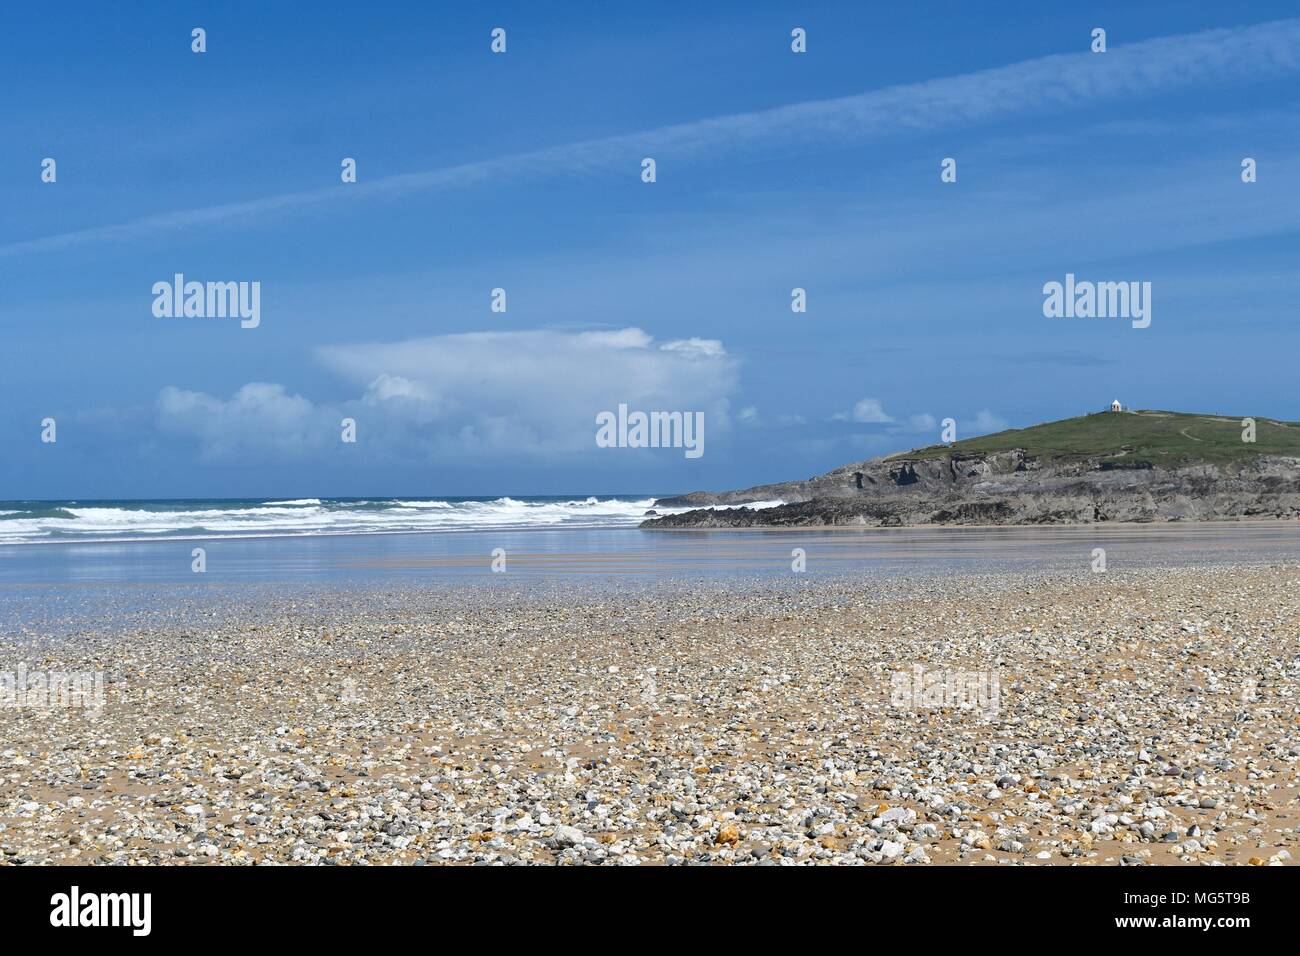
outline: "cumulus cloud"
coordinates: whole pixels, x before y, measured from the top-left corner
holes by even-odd
[[[327,418],[309,399],[287,392],[283,385],[268,383],[248,383],[226,400],[203,393],[169,386],[161,389],[156,406],[156,418],[161,431],[198,438],[204,456],[215,457],[252,450],[294,454],[322,445],[326,437]],[[337,438],[336,429],[329,437]]]
[[[369,408],[383,410],[387,413],[412,423],[425,424],[437,421],[446,409],[446,403],[427,386],[400,376],[382,374],[370,382],[360,400],[361,404]]]
[[[482,451],[582,451],[593,447],[596,414],[626,404],[632,410],[703,411],[710,426],[726,427],[729,395],[738,385],[738,366],[720,341],[696,338],[658,342],[638,327],[615,330],[568,332],[550,330],[461,333],[396,342],[323,347],[317,350],[318,359],[343,378],[365,388],[369,404],[400,416],[417,404],[427,420],[455,433],[459,444]]]
[[[595,449],[596,415],[625,403],[630,410],[704,412],[707,427],[726,430],[730,395],[738,385],[738,364],[718,340],[694,338],[659,342],[639,328],[578,332],[532,331],[464,333],[393,342],[322,347],[316,350],[317,359],[356,389],[353,398],[319,405],[276,384],[247,384],[226,399],[170,386],[158,397],[158,422],[166,431],[195,437],[208,457],[252,449],[296,451],[338,444],[340,417],[353,416],[368,452],[422,456],[502,457],[584,453]]]
[[[884,411],[880,400],[872,398],[864,398],[856,403],[850,411],[838,413],[832,416],[834,420],[849,421],[860,423],[891,423],[896,420]]]

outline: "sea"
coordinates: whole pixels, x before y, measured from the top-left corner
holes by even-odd
[[[506,530],[538,528],[598,528],[635,526],[654,505],[653,496],[535,496],[525,497],[220,499],[0,501],[0,544],[12,544],[145,541],[161,539],[217,539],[360,534]]]
[[[631,560],[653,571],[655,546],[663,537],[637,530],[645,517],[688,510],[655,508],[655,495],[558,495],[554,496],[318,498],[0,501],[0,585],[148,583],[232,580],[332,580],[411,575],[575,570],[567,555],[585,571],[614,570]],[[783,502],[767,501],[749,507],[770,507]]]
[[[639,528],[649,511],[675,513],[655,505],[655,494],[562,496],[0,501],[0,627],[34,633],[45,619],[85,623],[127,610],[164,613],[185,601],[226,609],[265,598],[313,600],[315,595],[403,588],[452,595],[538,583],[636,590],[670,586],[814,586],[818,579],[849,576],[869,589],[874,581],[894,575],[933,576],[938,589],[945,575],[1066,570],[1083,576],[1150,567],[1293,563],[1300,561],[1300,521],[1005,527],[823,528],[659,530]]]

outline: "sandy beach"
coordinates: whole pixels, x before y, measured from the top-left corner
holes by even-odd
[[[903,577],[769,580],[594,589],[559,583],[440,592],[404,585],[311,597],[290,591],[215,615],[184,602],[147,627],[102,627],[59,642],[11,632],[0,639],[0,671],[99,675],[102,698],[82,706],[0,706],[0,863],[677,864],[1290,865],[1299,851],[1300,563],[1192,567]]]

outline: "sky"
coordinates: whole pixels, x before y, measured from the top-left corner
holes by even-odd
[[[1127,406],[1300,419],[1297,381],[1300,226],[1300,21],[1294,4],[1003,4],[851,3],[190,4],[5,7],[0,22],[0,499],[669,493],[804,478],[851,461],[937,442],[947,417],[960,438],[1096,411],[1118,398]],[[704,453],[597,445],[597,415],[619,408],[704,415]],[[156,316],[153,286],[180,273],[189,281],[258,282],[261,320]],[[1150,322],[1044,315],[1045,283],[1085,280],[1151,283]],[[357,182],[341,181],[343,158],[356,160]],[[206,52],[192,52],[193,28],[206,30]],[[1242,182],[1242,159],[1255,159],[1256,182]],[[793,29],[806,30],[806,53],[791,50]],[[806,290],[806,312],[792,311],[792,289]],[[505,53],[491,51],[493,29],[505,29]],[[1106,52],[1092,52],[1094,28],[1106,30]],[[342,419],[355,421],[356,442],[342,441]],[[956,181],[940,178],[946,158],[956,160]],[[644,158],[655,159],[655,182],[643,182]]]

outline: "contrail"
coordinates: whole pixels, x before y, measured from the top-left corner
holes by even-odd
[[[996,68],[857,94],[693,121],[639,132],[592,139],[427,171],[143,217],[118,223],[0,245],[0,257],[60,250],[86,244],[135,240],[183,229],[227,224],[334,203],[384,199],[478,184],[635,168],[645,154],[660,161],[731,155],[765,145],[789,150],[919,131],[967,126],[1009,115],[1042,113],[1187,87],[1265,78],[1300,71],[1300,19],[1285,19],[1248,27],[1221,29],[1154,39],[1114,48],[1102,55],[1089,52],[1051,55]]]

